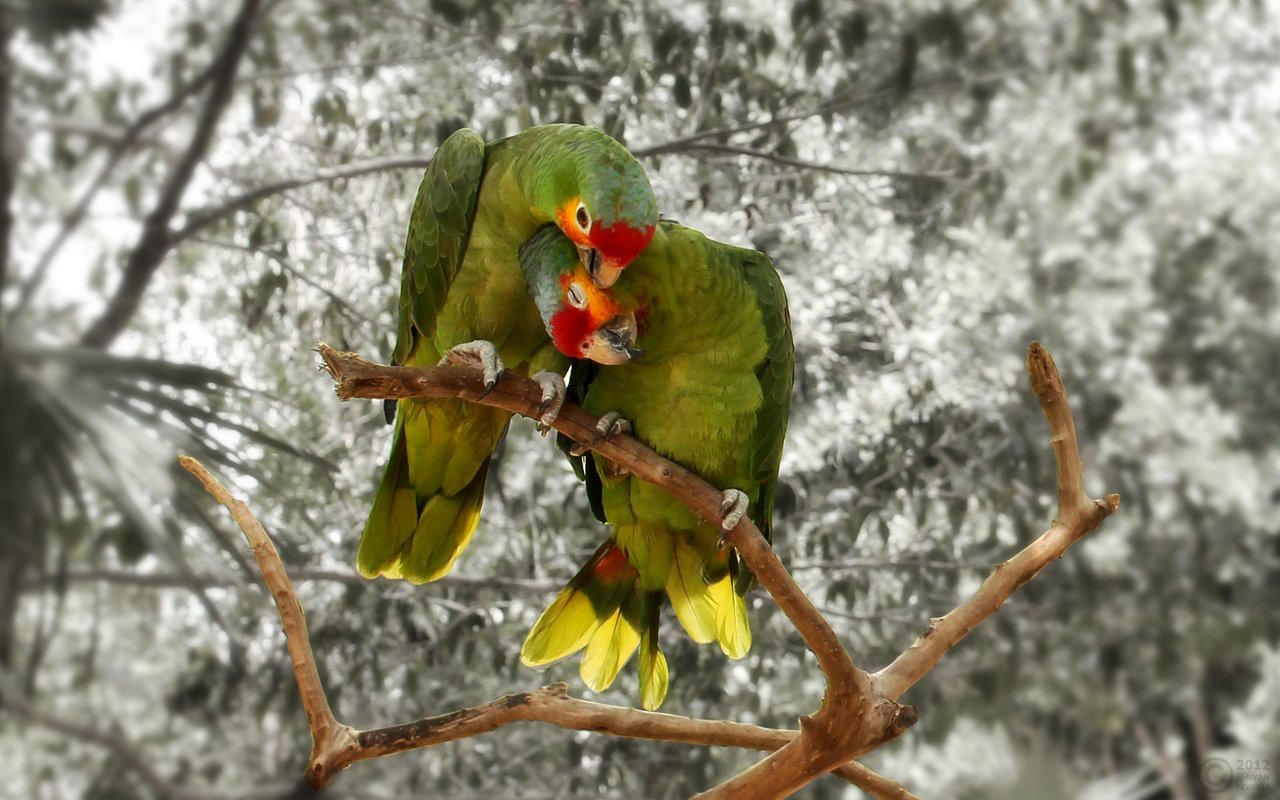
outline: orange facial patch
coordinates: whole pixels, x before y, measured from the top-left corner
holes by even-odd
[[[551,334],[556,347],[565,355],[576,358],[583,357],[582,344],[603,325],[615,317],[619,312],[618,304],[611,292],[596,287],[580,262],[572,272],[559,277],[562,294],[562,309],[551,317]],[[586,298],[586,306],[578,309],[568,303],[569,286],[576,282]]]
[[[579,197],[574,197],[561,206],[556,212],[557,223],[563,233],[577,245],[587,247],[591,246],[588,232],[584,232],[579,226],[576,219],[577,211],[581,201]]]

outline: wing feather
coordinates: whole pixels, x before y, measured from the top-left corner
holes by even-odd
[[[404,364],[418,338],[434,336],[436,318],[444,304],[450,286],[462,263],[468,243],[485,166],[485,143],[475,131],[461,128],[441,144],[425,171],[416,198],[406,239],[402,272],[399,330],[393,358],[396,364]]]

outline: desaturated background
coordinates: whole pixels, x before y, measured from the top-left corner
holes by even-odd
[[[777,549],[865,669],[880,668],[1054,516],[1048,433],[1022,373],[1025,344],[1039,338],[1057,359],[1074,404],[1090,492],[1120,491],[1121,512],[1022,591],[905,698],[922,711],[918,727],[866,761],[922,797],[1174,799],[1275,794],[1280,736],[1280,100],[1280,6],[1266,0],[942,0],[800,1],[308,0],[21,0],[4,4],[2,224],[0,228],[0,687],[0,796],[18,798],[264,797],[298,777],[310,744],[273,608],[230,521],[174,463],[178,452],[195,453],[251,501],[296,575],[329,694],[341,718],[360,727],[406,721],[561,679],[585,697],[573,658],[538,675],[517,663],[531,621],[602,536],[568,468],[525,420],[514,424],[491,478],[482,528],[455,571],[476,581],[415,587],[353,578],[354,548],[389,439],[377,402],[339,403],[312,350],[319,339],[379,359],[391,349],[403,233],[422,166],[443,136],[466,124],[492,139],[544,121],[582,121],[612,132],[643,159],[667,216],[772,255],[789,291],[799,366],[777,525]],[[754,754],[598,737],[527,725],[435,749],[354,766],[334,782],[334,798],[684,797],[747,766]],[[752,597],[753,651],[738,664],[668,628],[673,687],[664,711],[788,727],[819,702],[823,685],[812,658],[765,595]],[[806,798],[859,797],[859,792],[827,777],[802,792]],[[602,699],[635,703],[634,669]]]

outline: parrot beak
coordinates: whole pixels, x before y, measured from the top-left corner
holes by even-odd
[[[596,272],[592,274],[593,280],[599,288],[609,288],[616,282],[622,273],[625,264],[621,264],[607,259],[602,259],[600,264]]]
[[[627,313],[618,315],[597,330],[590,341],[589,354],[590,359],[604,365],[617,365],[626,363],[644,354],[645,350],[635,347],[637,328],[634,314]]]
[[[597,287],[608,288],[612,286],[621,274],[623,265],[619,265],[603,257],[602,253],[597,249],[579,244],[578,249],[580,260]]]

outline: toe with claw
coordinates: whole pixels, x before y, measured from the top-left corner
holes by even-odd
[[[749,500],[746,494],[739,490],[731,489],[723,492],[722,501],[720,509],[722,518],[721,523],[722,534],[731,530],[739,524],[748,510]],[[723,547],[724,540],[723,534],[720,542]]]
[[[493,389],[505,370],[505,367],[498,356],[496,348],[492,343],[484,340],[476,340],[455,346],[445,353],[437,366],[453,366],[479,368],[483,370],[485,388],[480,397],[486,397]]]
[[[631,423],[615,411],[610,411],[601,416],[595,427],[592,443],[593,447],[618,435],[625,433],[630,433],[633,429]]]
[[[562,377],[554,372],[542,371],[532,375],[531,379],[540,385],[542,392],[542,397],[538,408],[539,416],[537,427],[539,433],[546,435],[554,421],[558,417],[566,396],[566,388]]]

